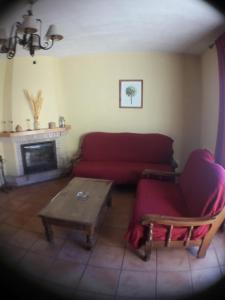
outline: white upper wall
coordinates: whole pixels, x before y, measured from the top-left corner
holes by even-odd
[[[199,54],[203,52],[216,38],[223,30],[225,25],[224,16],[205,1],[201,0],[190,0],[186,1],[176,0],[161,0],[159,1],[149,0],[48,0],[39,0],[33,6],[33,13],[35,17],[42,19],[42,32],[45,33],[50,24],[56,24],[59,32],[64,36],[64,40],[60,42],[56,42],[54,47],[49,51],[39,51],[40,55],[62,56],[100,53],[123,52],[141,52],[158,51],[178,53]],[[9,33],[12,25],[17,21],[22,21],[22,17],[30,7],[27,1],[19,1],[15,7],[8,11],[7,15],[0,18],[0,27],[4,25]],[[22,50],[22,46],[17,48],[22,55],[27,55]]]

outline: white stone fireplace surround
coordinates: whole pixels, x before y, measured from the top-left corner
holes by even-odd
[[[45,129],[47,130],[41,131],[33,131],[28,134],[17,134],[16,133],[6,136],[0,137],[0,142],[2,142],[6,149],[4,152],[5,165],[10,171],[7,172],[6,177],[7,183],[14,185],[25,185],[52,179],[59,177],[64,173],[67,172],[70,165],[69,159],[64,151],[65,147],[63,147],[62,142],[62,136],[66,135],[67,131],[54,131]],[[56,149],[57,165],[57,169],[42,172],[38,173],[28,174],[24,174],[24,171],[22,158],[21,145],[26,144],[30,144],[42,142],[47,142],[49,141],[55,141]],[[7,152],[12,153],[7,156]]]

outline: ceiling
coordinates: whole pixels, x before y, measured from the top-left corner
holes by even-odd
[[[49,51],[40,51],[40,54],[62,56],[77,55],[91,53],[96,53],[146,51],[162,51],[178,53],[199,54],[206,50],[225,29],[225,22],[223,14],[202,0],[187,0],[183,1],[179,0],[38,0],[33,6],[33,14],[38,18],[42,19],[43,23],[43,33],[47,30],[48,25],[55,23],[64,38],[61,42],[56,42],[55,46]],[[18,21],[22,21],[22,17],[29,8],[28,1],[20,1],[3,15],[0,21],[0,26],[6,26],[8,33],[13,22]],[[26,52],[19,51],[19,55]]]

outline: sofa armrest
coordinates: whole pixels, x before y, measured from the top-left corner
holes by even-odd
[[[173,169],[174,171],[178,166],[178,164],[174,159],[173,157],[171,160],[171,166]]]
[[[161,180],[165,179],[167,180],[171,180],[175,181],[176,179],[176,177],[180,176],[180,174],[179,172],[165,171],[150,169],[144,169],[142,173],[142,177],[147,178],[152,178],[150,177],[156,178]]]
[[[73,154],[71,161],[73,165],[74,164],[78,163],[81,159],[81,149],[79,148],[75,154],[74,152],[74,156]]]
[[[75,155],[73,156],[72,156],[71,160],[72,164],[75,164],[79,162],[81,158],[80,157],[79,155]]]

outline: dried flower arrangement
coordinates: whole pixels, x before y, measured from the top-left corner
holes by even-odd
[[[39,129],[39,119],[40,113],[42,106],[43,103],[42,92],[40,89],[38,92],[36,98],[26,90],[24,90],[25,97],[26,97],[29,103],[33,114],[34,120],[34,129]]]

